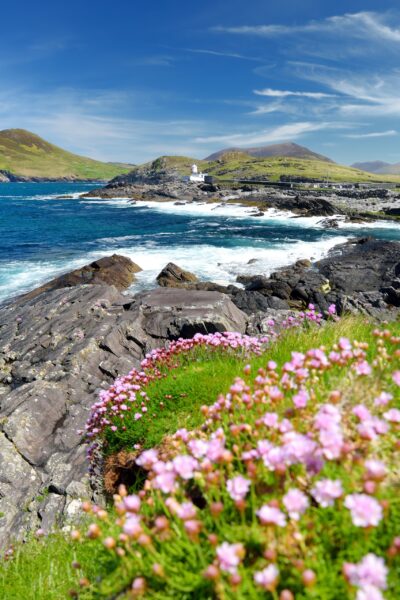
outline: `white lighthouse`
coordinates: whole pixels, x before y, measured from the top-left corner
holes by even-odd
[[[207,174],[198,171],[198,166],[194,163],[191,168],[191,174],[189,178],[189,181],[198,183],[200,182],[204,182]]]

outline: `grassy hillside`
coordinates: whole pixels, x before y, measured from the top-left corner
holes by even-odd
[[[132,166],[119,164],[105,163],[80,156],[69,152],[49,143],[33,133],[20,129],[0,130],[0,171],[5,171],[17,176],[46,178],[53,179],[62,178],[79,179],[108,180],[118,175],[129,171]]]
[[[386,182],[400,183],[400,176],[375,174],[321,160],[278,156],[260,158],[251,156],[241,151],[234,151],[223,154],[218,160],[210,161],[181,156],[163,156],[153,161],[134,167],[128,176],[122,176],[121,179],[127,182],[135,180],[139,182],[142,177],[150,178],[163,177],[167,175],[179,177],[190,174],[191,164],[196,163],[201,171],[208,173],[221,181],[236,179],[267,179],[273,181],[278,181],[282,178],[304,178],[335,182],[369,182],[373,183]]]
[[[141,462],[151,475],[139,497],[121,488],[106,511],[86,506],[83,525],[70,538],[62,532],[36,539],[14,549],[0,566],[0,600],[51,600],[70,596],[84,600],[147,598],[158,600],[257,599],[286,600],[398,599],[400,586],[400,518],[398,464],[400,324],[396,323],[379,332],[363,318],[347,317],[320,328],[312,325],[285,332],[261,354],[232,353],[216,348],[196,348],[171,361],[157,360],[164,377],[147,385],[147,434],[158,447],[158,462],[150,452]],[[132,419],[124,434],[127,453],[142,438],[141,419]],[[197,428],[191,433],[182,429],[173,437],[165,438],[181,427]]]
[[[264,177],[276,182],[279,178],[301,177],[320,180],[355,182],[393,182],[400,183],[400,177],[389,175],[379,175],[325,161],[287,157],[254,158],[240,153],[231,153],[221,157],[219,161],[209,163],[203,167],[211,174],[223,179],[238,178],[253,178]]]

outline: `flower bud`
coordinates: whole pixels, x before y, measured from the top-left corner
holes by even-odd
[[[302,574],[302,580],[305,586],[307,587],[311,587],[315,585],[316,581],[316,575],[314,571],[310,569],[306,569]]]

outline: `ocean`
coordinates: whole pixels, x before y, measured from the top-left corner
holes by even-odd
[[[300,258],[320,259],[335,245],[352,237],[369,235],[390,240],[400,240],[400,225],[389,222],[378,222],[365,225],[343,225],[337,230],[323,229],[321,217],[305,218],[291,217],[288,213],[270,212],[259,218],[249,216],[254,209],[235,206],[221,207],[203,204],[178,206],[171,202],[163,203],[149,202],[133,204],[125,199],[106,200],[81,198],[80,194],[93,188],[93,184],[71,183],[0,183],[0,301],[4,300],[29,290],[54,277],[106,255],[117,253],[128,256],[144,269],[132,288],[138,290],[155,286],[155,276],[170,261],[198,275],[201,279],[214,281],[223,284],[234,283],[238,274],[249,273],[269,273]],[[73,198],[59,198],[71,194]]]

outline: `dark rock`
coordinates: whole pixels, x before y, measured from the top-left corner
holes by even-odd
[[[182,288],[187,287],[187,284],[195,282],[198,282],[198,278],[192,273],[188,271],[182,269],[174,263],[168,263],[162,270],[159,274],[156,279],[157,283],[162,287],[169,287]]]
[[[66,274],[60,276],[24,295],[23,299],[32,299],[45,292],[62,288],[74,287],[83,284],[103,284],[114,285],[119,291],[128,288],[135,279],[134,274],[143,270],[127,257],[114,254],[114,255],[100,259]]]
[[[377,291],[385,287],[390,287],[392,280],[400,275],[400,244],[396,242],[391,242],[366,238],[362,238],[336,247],[334,252],[329,256],[316,264],[317,269],[328,279],[333,290],[337,290],[346,295],[350,295],[356,292]]]

